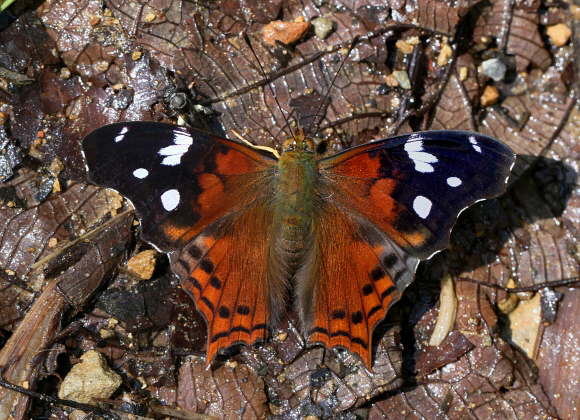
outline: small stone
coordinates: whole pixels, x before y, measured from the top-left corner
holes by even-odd
[[[114,332],[107,329],[100,329],[99,332],[99,334],[102,339],[106,339],[111,338],[115,335]]]
[[[452,57],[453,51],[450,45],[446,43],[442,45],[442,47],[438,57],[437,62],[438,66],[442,67],[446,65],[451,57]]]
[[[414,49],[414,45],[409,43],[409,42],[400,40],[402,41],[396,41],[396,48],[400,50],[403,54],[408,54],[412,53]]]
[[[232,369],[237,367],[238,363],[237,362],[232,360],[233,361],[228,361],[224,364],[228,367]]]
[[[90,15],[89,20],[89,24],[92,26],[94,26],[100,23],[100,17],[94,15]]]
[[[109,67],[109,63],[107,61],[101,60],[96,64],[96,68],[98,72],[105,72],[107,71]]]
[[[111,88],[116,92],[121,90],[125,88],[125,85],[122,83],[117,83],[111,86]]]
[[[137,254],[130,259],[127,263],[127,268],[136,274],[142,279],[150,279],[152,276],[155,268],[157,253],[155,250],[147,250]]]
[[[536,343],[540,329],[541,323],[541,296],[538,292],[532,299],[526,302],[521,302],[516,309],[509,314],[509,324],[511,340],[527,354],[530,358],[534,357],[534,352]]]
[[[61,191],[62,191],[62,187],[60,182],[58,178],[56,178],[54,182],[52,191],[53,193],[57,193]]]
[[[52,176],[56,176],[64,169],[64,165],[60,158],[56,157],[55,157],[51,163],[50,166],[50,171]]]
[[[14,273],[16,272],[10,269],[6,269],[5,272],[7,275],[11,276],[15,276],[16,273]]]
[[[58,398],[72,400],[81,403],[95,403],[94,399],[107,399],[115,392],[122,382],[120,375],[112,371],[108,366],[103,356],[97,351],[91,350],[81,356],[81,362],[74,365],[61,384],[58,394]]]
[[[400,87],[406,90],[410,90],[411,88],[411,84],[407,72],[403,70],[394,70],[392,74],[394,75],[397,80]]]
[[[559,23],[552,26],[547,27],[546,33],[550,39],[551,43],[556,46],[561,46],[565,45],[568,41],[572,33],[571,29],[567,25],[563,23]]]
[[[278,333],[277,340],[281,342],[282,342],[286,340],[288,336],[288,334],[287,332],[283,332],[279,334]]]
[[[62,67],[60,71],[60,77],[63,79],[69,79],[71,75],[70,69],[66,68],[68,67]]]
[[[316,37],[323,40],[332,32],[333,28],[333,21],[326,18],[321,17],[315,19],[311,22],[314,27],[314,32]]]
[[[55,248],[58,243],[58,239],[54,237],[51,237],[48,242],[48,247],[51,248]]]
[[[491,86],[486,86],[484,90],[483,94],[480,99],[480,102],[482,106],[488,106],[492,105],[496,103],[499,97],[499,93],[497,89],[495,87]]]
[[[296,42],[305,34],[309,27],[309,23],[305,22],[295,22],[273,21],[264,27],[264,39],[269,45],[276,46],[276,40],[284,44],[292,44]]]
[[[484,74],[492,79],[497,82],[502,81],[505,77],[507,69],[506,65],[498,58],[494,58],[485,61],[481,63],[482,70]]]
[[[155,20],[156,15],[153,13],[149,13],[145,16],[145,20],[148,22],[153,22],[151,21]]]
[[[139,60],[141,57],[142,56],[142,52],[140,51],[134,51],[131,56],[132,60],[135,61]]]
[[[469,72],[468,68],[464,66],[459,69],[459,75],[460,81],[464,81],[467,79]]]

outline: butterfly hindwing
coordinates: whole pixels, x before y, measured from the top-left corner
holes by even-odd
[[[314,245],[296,276],[297,284],[297,302],[304,328],[310,335],[309,341],[324,344],[330,348],[340,346],[360,355],[367,366],[371,367],[372,343],[371,338],[374,327],[384,318],[390,306],[398,300],[406,286],[411,282],[419,260],[408,255],[393,241],[376,227],[345,209],[329,202],[323,205],[324,216],[317,219]]]
[[[403,249],[411,255],[422,260],[448,246],[451,229],[460,212],[477,201],[498,196],[503,192],[515,157],[513,152],[502,143],[490,137],[476,133],[456,131],[428,131],[398,136],[352,149],[340,154],[319,161],[321,175],[326,183],[342,194],[333,194],[331,199],[341,206],[354,211],[386,233]]]
[[[268,270],[268,251],[272,243],[269,232],[273,217],[266,202],[258,198],[254,205],[232,215],[219,220],[206,228],[198,237],[185,247],[179,255],[172,260],[173,269],[181,278],[184,289],[194,297],[198,310],[204,314],[208,325],[207,361],[211,361],[218,350],[239,342],[249,344],[265,339],[269,327],[284,309],[287,296],[287,285],[285,278],[275,277]]]

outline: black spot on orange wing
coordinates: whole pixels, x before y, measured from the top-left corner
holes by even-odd
[[[353,324],[358,324],[362,323],[363,319],[363,315],[361,311],[355,311],[351,316],[351,320]]]
[[[382,292],[380,298],[382,303],[384,300],[384,299],[396,291],[396,287],[392,286],[390,286]]]
[[[383,268],[381,266],[377,266],[371,271],[370,276],[371,274],[371,279],[375,282],[381,279],[385,276],[385,272]]]
[[[200,266],[201,269],[208,274],[212,274],[214,270],[214,265],[211,260],[205,259],[201,261]]]
[[[218,311],[218,315],[222,318],[229,318],[231,314],[231,313],[228,307],[221,305]]]
[[[375,291],[373,287],[369,282],[362,287],[362,292],[364,296],[368,296]]]
[[[346,316],[346,314],[344,310],[340,309],[341,310],[334,310],[331,315],[332,318],[335,319],[344,319]]]
[[[211,276],[210,281],[209,281],[211,286],[218,290],[221,289],[222,285],[222,284],[219,278],[215,276]]]
[[[236,312],[240,315],[249,315],[250,313],[250,309],[248,306],[244,305],[239,305],[238,307],[237,305]]]

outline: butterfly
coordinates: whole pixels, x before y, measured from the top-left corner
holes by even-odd
[[[116,190],[130,200],[142,225],[142,238],[169,255],[172,268],[208,323],[207,360],[209,364],[219,350],[240,342],[247,345],[264,340],[289,310],[296,310],[300,326],[309,342],[347,349],[361,357],[369,369],[372,365],[372,332],[412,280],[419,261],[448,246],[451,230],[460,212],[477,201],[496,197],[503,192],[515,157],[511,149],[499,141],[482,134],[458,131],[431,131],[400,135],[354,148],[317,160],[312,141],[299,131],[285,141],[280,157],[203,131],[163,123],[133,122],[105,125],[87,135],[81,143],[92,183]]]

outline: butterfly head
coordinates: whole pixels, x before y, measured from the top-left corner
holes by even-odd
[[[314,152],[314,143],[311,139],[306,137],[304,130],[301,128],[294,133],[292,137],[288,137],[283,144],[283,151],[295,151]]]

